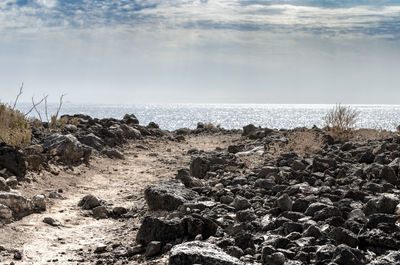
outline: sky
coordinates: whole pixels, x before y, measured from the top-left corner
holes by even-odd
[[[67,94],[65,99],[74,103],[134,104],[139,103],[306,103],[387,104],[400,104],[400,0],[229,0],[118,0],[0,0],[0,101],[5,102],[13,101],[20,85],[24,81],[24,92],[20,101],[30,101],[31,97],[39,98],[45,94],[49,94],[49,101],[57,101],[60,94]]]

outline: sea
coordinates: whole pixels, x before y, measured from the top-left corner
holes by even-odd
[[[133,105],[93,104],[74,104],[65,102],[62,107],[60,114],[85,114],[95,118],[115,118],[120,119],[126,114],[135,114],[142,125],[146,125],[150,122],[156,122],[162,129],[173,130],[180,128],[196,128],[198,122],[209,123],[220,126],[227,129],[239,129],[251,123],[257,126],[280,129],[282,128],[289,129],[299,127],[306,127],[310,128],[314,126],[323,127],[324,123],[323,116],[336,105],[324,104],[137,104]],[[357,128],[368,128],[390,130],[395,130],[400,123],[400,105],[342,105],[349,106],[359,112],[358,119],[356,125]],[[26,112],[30,109],[31,105],[22,103],[17,106],[22,112]],[[54,114],[57,108],[57,104],[49,104],[48,109],[48,114]],[[38,108],[44,121],[46,120],[43,105]],[[38,116],[37,112],[31,111],[31,116]]]

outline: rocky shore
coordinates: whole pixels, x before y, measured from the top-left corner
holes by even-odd
[[[18,228],[29,218],[42,221],[41,227],[27,231],[33,236],[44,230],[48,235],[41,235],[42,242],[54,236],[69,247],[62,251],[58,243],[54,254],[49,250],[46,255],[29,253],[30,239],[9,240],[7,246],[0,246],[0,260],[9,263],[34,264],[38,261],[65,264],[167,264],[171,265],[212,264],[230,265],[243,264],[333,264],[400,264],[400,189],[400,136],[395,133],[360,137],[361,131],[345,142],[336,141],[329,133],[319,128],[287,130],[260,128],[250,125],[240,130],[224,130],[208,124],[199,124],[196,130],[182,129],[171,132],[162,130],[154,122],[142,127],[134,115],[126,115],[122,120],[108,119],[101,120],[82,115],[68,116],[68,123],[56,132],[34,131],[32,145],[20,151],[4,144],[0,146],[0,220],[3,224],[2,233],[8,233],[9,227]],[[94,235],[89,244],[84,237],[69,237],[70,241],[61,238],[82,229],[81,223]],[[77,184],[53,190],[55,183],[70,183],[72,174]],[[67,197],[62,206],[57,206]]]

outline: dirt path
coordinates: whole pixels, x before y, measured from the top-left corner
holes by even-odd
[[[90,166],[81,166],[72,170],[61,169],[58,176],[47,172],[40,175],[32,175],[32,183],[24,183],[18,189],[25,195],[45,194],[47,196],[53,190],[60,190],[65,199],[49,199],[47,212],[28,216],[23,219],[0,229],[0,245],[9,248],[19,249],[23,254],[23,261],[13,261],[18,264],[94,264],[93,256],[86,254],[93,251],[96,245],[100,243],[108,245],[117,241],[123,244],[131,244],[134,240],[142,215],[146,210],[143,192],[146,186],[161,179],[173,177],[179,168],[189,167],[190,157],[187,153],[190,149],[196,148],[200,150],[211,151],[218,147],[225,148],[238,136],[196,136],[188,137],[186,141],[181,143],[151,139],[130,143],[125,149],[126,160],[115,160],[103,158],[96,158],[92,159]],[[105,219],[97,220],[90,216],[85,216],[84,212],[77,205],[80,199],[87,194],[94,194],[111,206],[122,206],[132,210],[132,216],[128,219]],[[61,222],[62,227],[54,227],[42,222],[44,217],[51,217]],[[0,255],[0,264],[10,264],[14,257],[5,257]],[[141,264],[137,261],[128,264]],[[118,260],[113,264],[119,264]]]

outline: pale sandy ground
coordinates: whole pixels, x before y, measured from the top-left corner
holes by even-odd
[[[186,152],[194,147],[200,150],[211,151],[220,148],[225,148],[241,137],[237,135],[225,136],[217,135],[211,136],[191,136],[181,143],[148,138],[128,144],[125,148],[126,160],[114,160],[106,158],[93,158],[89,166],[82,165],[72,170],[60,169],[60,174],[56,175],[46,172],[39,175],[32,174],[33,181],[29,183],[23,183],[18,189],[25,195],[43,194],[48,195],[50,191],[61,189],[66,200],[48,199],[48,208],[45,212],[28,216],[19,221],[0,228],[0,244],[7,248],[15,248],[23,251],[23,261],[13,261],[17,264],[92,264],[96,262],[92,255],[86,254],[99,243],[107,243],[119,241],[124,245],[133,243],[143,215],[146,211],[146,207],[143,192],[147,185],[176,175],[178,169],[188,167],[191,158]],[[84,216],[83,212],[77,205],[80,199],[87,194],[92,194],[97,196],[113,206],[123,206],[129,209],[133,209],[134,214],[132,218],[120,220],[110,219],[97,220],[89,216]],[[61,222],[62,227],[53,227],[42,222],[44,217],[51,217]],[[162,260],[148,261],[142,261],[136,260],[128,264],[163,264]],[[0,255],[0,264],[10,264],[12,257],[5,257]]]

